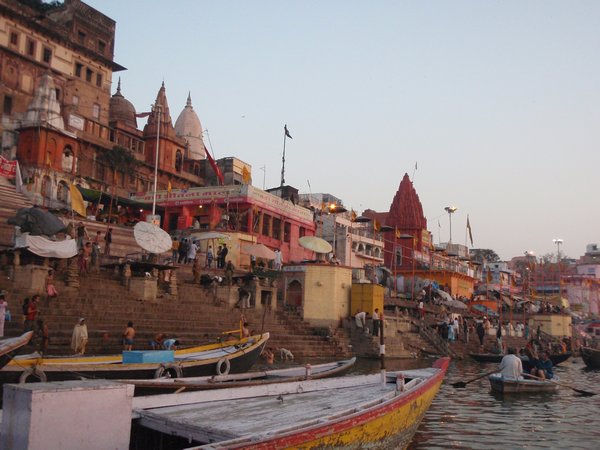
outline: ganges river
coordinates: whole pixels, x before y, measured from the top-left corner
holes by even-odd
[[[560,378],[560,382],[586,391],[597,392],[598,396],[584,397],[570,389],[561,387],[554,393],[537,394],[501,395],[491,394],[487,377],[471,383],[463,389],[452,388],[451,383],[458,381],[467,381],[495,368],[493,364],[480,364],[468,359],[452,362],[443,385],[409,446],[409,450],[456,449],[586,449],[600,449],[600,370],[587,370],[580,357],[575,357],[555,367],[555,372]],[[401,360],[387,359],[386,365],[389,370],[428,366],[428,362],[420,360]],[[361,360],[356,372],[377,370],[378,362],[374,360]]]

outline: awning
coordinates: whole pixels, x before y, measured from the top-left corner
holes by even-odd
[[[84,188],[78,185],[77,187],[81,193],[84,200],[95,203],[100,203],[106,206],[110,205],[111,194],[94,189]],[[119,205],[129,207],[141,208],[149,210],[152,208],[152,204],[138,202],[125,197],[115,196],[113,200],[113,205]],[[165,209],[157,205],[155,209]]]
[[[78,254],[76,240],[72,239],[68,239],[60,241],[53,241],[42,236],[32,236],[26,233],[16,237],[15,248],[26,248],[31,252],[39,256],[65,259],[73,257]]]

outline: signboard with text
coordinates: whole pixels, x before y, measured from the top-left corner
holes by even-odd
[[[16,168],[17,162],[16,160],[12,161],[5,158],[4,156],[0,155],[0,175],[1,175],[7,178],[16,178]]]

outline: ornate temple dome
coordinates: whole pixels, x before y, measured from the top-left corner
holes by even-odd
[[[197,160],[206,158],[205,148],[202,136],[202,127],[199,119],[192,106],[190,93],[188,95],[186,105],[175,122],[174,128],[177,136],[184,138],[188,144],[188,155],[185,156],[189,159]]]
[[[133,104],[126,99],[121,93],[121,87],[120,78],[119,78],[117,90],[115,94],[111,98],[109,104],[109,120],[122,122],[127,125],[137,129],[136,111]]]

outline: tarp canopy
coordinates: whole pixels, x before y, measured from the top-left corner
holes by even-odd
[[[72,239],[67,239],[60,241],[53,241],[42,236],[33,236],[26,233],[16,237],[15,248],[26,248],[31,252],[39,256],[65,259],[75,256],[78,252],[76,240]]]
[[[47,236],[51,236],[66,229],[65,224],[55,215],[41,208],[35,206],[30,208],[25,208],[19,209],[14,217],[8,219],[7,222],[12,225],[16,225],[20,227],[22,232],[37,236],[42,235]]]
[[[458,300],[453,299],[451,295],[444,291],[440,289],[437,289],[436,292],[441,298],[443,303],[448,306],[451,307],[459,309],[468,309],[467,305],[464,303]]]
[[[78,185],[77,187],[81,193],[84,200],[89,202],[98,203],[108,206],[111,200],[111,194],[94,189],[84,188]],[[133,207],[137,208],[150,209],[152,208],[152,204],[138,202],[124,197],[115,196],[113,200],[113,205],[117,205]],[[159,209],[158,204],[155,208]]]

